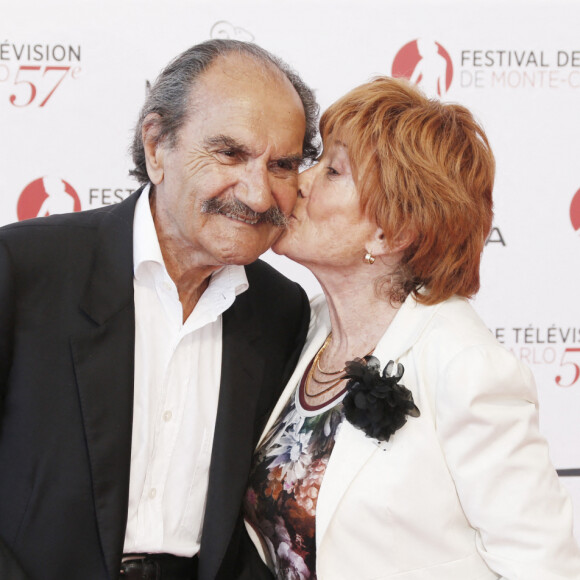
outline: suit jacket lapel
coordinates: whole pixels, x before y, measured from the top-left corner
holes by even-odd
[[[340,427],[333,450],[324,475],[319,494],[316,509],[316,538],[317,552],[319,552],[326,532],[334,514],[342,498],[355,478],[372,455],[380,449],[375,441],[367,437],[363,433],[345,420]]]
[[[210,470],[208,492],[200,552],[200,578],[214,580],[224,556],[239,515],[239,505],[245,489],[252,454],[253,420],[265,362],[260,343],[261,334],[256,322],[252,301],[244,299],[243,293],[223,315],[221,383]]]
[[[133,401],[135,320],[133,294],[133,216],[137,194],[113,208],[104,218],[99,228],[95,249],[93,274],[88,282],[81,307],[94,323],[94,328],[70,338],[91,468],[96,517],[102,548],[110,576],[116,577],[123,547],[128,503]]]
[[[296,386],[302,377],[309,363],[313,358],[330,332],[330,322],[328,312],[324,303],[324,308],[315,310],[314,303],[311,313],[311,320],[305,344],[296,367],[271,414],[261,435],[258,446],[267,434],[293,394]]]
[[[408,296],[383,336],[379,341],[374,352],[374,356],[378,358],[381,363],[381,370],[391,360],[398,361],[418,340],[430,319],[432,318],[439,308],[439,306],[426,306],[416,302],[412,296]]]

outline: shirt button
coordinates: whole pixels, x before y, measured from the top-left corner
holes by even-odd
[[[172,413],[169,409],[168,411],[165,411],[163,415],[163,419],[165,422],[169,422],[172,418]]]
[[[149,493],[149,497],[150,499],[154,499],[156,497],[156,493],[157,493],[155,488],[152,488]]]

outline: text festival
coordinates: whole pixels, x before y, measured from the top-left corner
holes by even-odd
[[[559,50],[549,53],[543,50],[461,50],[461,59],[460,82],[462,87],[479,88],[540,88],[544,89],[571,88],[580,88],[580,50]]]

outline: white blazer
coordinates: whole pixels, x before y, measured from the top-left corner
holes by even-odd
[[[385,443],[379,444],[345,421],[339,430],[318,497],[316,516],[317,580],[580,580],[580,550],[572,535],[572,505],[550,462],[547,444],[538,429],[537,395],[531,371],[498,343],[467,301],[456,297],[434,306],[422,306],[409,296],[373,352],[384,367],[390,359],[404,364],[405,372],[401,381],[412,393],[421,415],[411,419]],[[330,320],[323,295],[313,300],[309,335],[300,360],[261,437],[267,433],[292,394],[309,363],[330,331]],[[254,531],[248,528],[265,562],[266,556]]]

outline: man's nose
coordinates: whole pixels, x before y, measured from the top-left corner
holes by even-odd
[[[238,186],[236,193],[236,197],[254,211],[259,213],[263,213],[272,207],[277,205],[273,197],[269,173],[266,167],[257,164],[246,166],[245,174]]]

